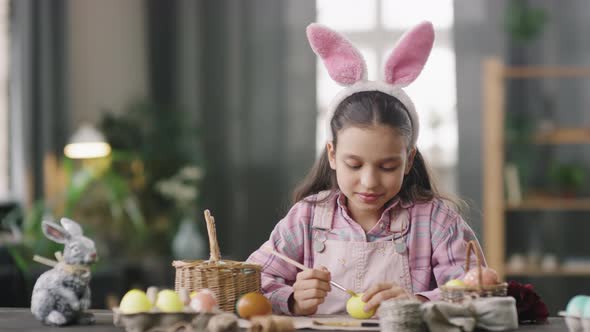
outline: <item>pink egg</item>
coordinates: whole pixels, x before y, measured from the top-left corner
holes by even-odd
[[[482,284],[485,286],[494,285],[499,283],[497,272],[493,269],[489,268],[482,268]],[[478,285],[478,269],[474,268],[466,273],[463,279],[464,282],[467,286],[474,287]]]
[[[200,291],[191,298],[190,306],[194,311],[199,312],[212,312],[216,308],[217,304],[214,294],[210,291]]]

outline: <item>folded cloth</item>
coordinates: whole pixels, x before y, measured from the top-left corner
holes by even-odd
[[[516,307],[516,300],[512,297],[483,297],[464,302],[460,304],[440,301],[435,301],[424,303],[422,307],[424,320],[431,331],[454,332],[468,332],[473,331],[476,327],[484,330],[495,331],[504,331],[518,328],[518,319]]]

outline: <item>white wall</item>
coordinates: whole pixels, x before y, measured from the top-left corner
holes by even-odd
[[[75,130],[80,123],[85,122],[96,123],[100,117],[101,111],[105,109],[119,111],[132,100],[146,97],[148,93],[147,52],[145,33],[145,13],[143,0],[71,0],[67,2],[68,21],[67,32],[69,39],[67,43],[68,70],[67,89],[68,105],[71,116],[71,131]]]

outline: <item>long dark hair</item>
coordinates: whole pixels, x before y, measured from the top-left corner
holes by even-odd
[[[368,127],[376,125],[387,125],[394,129],[410,144],[413,130],[412,123],[406,108],[397,98],[379,91],[364,91],[353,94],[345,99],[338,105],[330,122],[330,126],[333,139],[333,144],[336,149],[338,133],[341,129],[351,127]],[[456,198],[441,194],[436,188],[429,170],[420,152],[417,148],[411,170],[404,178],[401,189],[398,195],[403,202],[423,202],[431,200],[436,197],[451,202],[458,211],[466,208],[464,202]],[[326,147],[322,154],[305,178],[292,194],[294,203],[298,202],[306,197],[325,190],[334,190],[338,188],[335,171],[330,168]]]

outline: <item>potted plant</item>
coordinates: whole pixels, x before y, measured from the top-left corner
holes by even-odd
[[[584,186],[586,179],[587,172],[583,165],[574,163],[568,164],[554,164],[550,169],[550,176],[554,189],[562,196],[570,198],[575,197]]]

